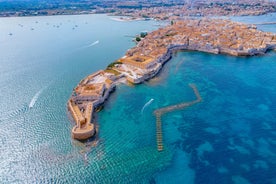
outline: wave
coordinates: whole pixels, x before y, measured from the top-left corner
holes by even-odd
[[[23,113],[25,113],[28,109],[28,107],[26,103],[25,105],[24,105],[21,107],[12,111],[4,113],[2,113],[0,118],[0,122],[8,120],[11,118],[14,118],[22,114]]]
[[[154,99],[150,99],[143,107],[141,111],[142,114],[144,110],[144,109],[152,103]]]

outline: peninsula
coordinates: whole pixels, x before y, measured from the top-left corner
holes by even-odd
[[[68,108],[76,124],[72,130],[72,137],[79,140],[84,140],[94,136],[96,132],[94,115],[98,108],[102,105],[109,95],[115,89],[117,84],[129,82],[136,84],[140,83],[153,77],[158,73],[166,61],[170,59],[174,51],[183,50],[193,50],[216,54],[227,54],[235,56],[248,56],[264,54],[269,50],[276,50],[276,35],[271,33],[264,32],[257,30],[255,25],[248,25],[227,20],[215,19],[198,19],[196,20],[190,19],[176,22],[171,22],[171,25],[159,29],[148,34],[139,41],[137,45],[126,52],[125,56],[112,63],[104,70],[102,70],[88,76],[80,82],[74,90],[68,102]]]

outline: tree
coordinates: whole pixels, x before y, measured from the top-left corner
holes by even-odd
[[[141,38],[145,38],[143,37],[147,36],[147,32],[141,32],[140,35]]]
[[[136,37],[136,39],[134,39],[138,42],[142,40],[141,39],[140,37]]]

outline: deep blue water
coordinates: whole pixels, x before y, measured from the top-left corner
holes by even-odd
[[[165,145],[173,154],[171,165],[161,172],[154,175],[152,180],[158,183],[275,183],[275,164],[276,112],[275,104],[276,100],[275,94],[276,66],[276,53],[271,52],[264,56],[247,58],[208,54],[196,52],[179,52],[167,64],[159,76],[145,84],[134,87],[120,86],[99,115],[101,138],[110,150],[128,151],[151,145],[155,147],[155,120],[152,113],[156,109],[165,106],[195,99],[192,89],[187,84],[196,84],[204,101],[186,109],[166,114],[162,117],[164,140]],[[142,107],[150,98],[154,99],[153,103],[141,114]]]
[[[119,85],[116,90],[105,104],[104,109],[96,116],[99,127],[98,146],[71,140],[70,131],[73,125],[66,114],[66,102],[74,86],[85,76],[104,67],[112,61],[122,56],[129,47],[133,46],[132,39],[124,35],[135,35],[141,31],[155,29],[157,22],[114,22],[104,15],[88,15],[86,16],[65,16],[0,19],[0,50],[0,71],[0,183],[233,183],[237,184],[258,183],[276,183],[276,116],[276,92],[276,52],[269,52],[265,56],[247,57],[234,57],[223,55],[215,55],[198,52],[178,52],[164,67],[158,76],[140,85],[134,86]],[[164,144],[165,148],[164,152],[157,152],[156,143],[154,110],[165,106],[195,99],[195,95],[188,84],[195,83],[204,101],[184,109],[162,115]],[[151,99],[155,100],[141,112],[142,108]],[[98,40],[98,44],[91,47],[86,47]],[[276,33],[275,26],[268,28]],[[241,21],[249,21],[241,16]]]

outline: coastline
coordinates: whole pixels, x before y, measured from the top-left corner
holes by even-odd
[[[198,20],[188,20],[177,22],[173,25],[158,29],[149,34],[134,47],[127,51],[126,55],[108,66],[106,70],[101,70],[83,79],[73,91],[73,93],[68,102],[68,108],[76,123],[72,131],[72,137],[82,141],[95,135],[95,128],[91,129],[93,118],[93,114],[99,106],[103,105],[104,101],[108,99],[110,93],[113,92],[118,84],[129,82],[136,84],[141,83],[155,76],[161,70],[163,65],[171,58],[173,52],[181,50],[193,50],[216,54],[226,54],[236,56],[249,56],[265,54],[269,50],[276,49],[276,35],[271,33],[267,33],[256,30],[256,26],[237,23],[225,20],[213,20],[202,19]],[[230,37],[229,40],[236,41],[237,45],[231,44],[229,46],[227,39],[223,43],[220,39],[217,44],[213,39],[220,33],[223,39]],[[248,33],[262,38],[262,40],[254,39],[249,40]],[[245,34],[237,35],[229,36],[232,32],[240,31]],[[216,26],[220,29],[213,30]],[[213,24],[215,26],[208,26]],[[238,38],[235,40],[232,38]]]
[[[187,2],[177,3],[171,6],[166,6],[166,1],[164,1],[164,6],[154,2],[139,2],[138,4],[129,6],[129,5],[124,6],[120,3],[110,2],[106,4],[101,2],[95,4],[92,2],[83,4],[82,2],[73,4],[64,2],[58,5],[54,5],[50,2],[47,4],[34,3],[31,7],[25,7],[24,9],[25,3],[24,5],[18,2],[14,2],[0,3],[3,7],[0,13],[0,17],[13,17],[36,16],[44,16],[67,15],[99,14],[109,14],[113,16],[127,16],[136,19],[148,19],[171,20],[179,20],[186,16],[206,17],[211,16],[246,16],[253,15],[257,16],[276,12],[275,2],[262,2],[262,4],[255,2],[250,3],[245,1],[230,4],[224,1],[215,3],[205,2],[193,2],[195,3]],[[220,6],[222,2],[225,6]]]

